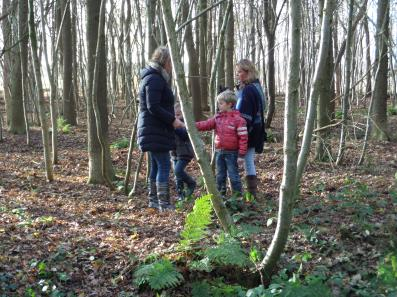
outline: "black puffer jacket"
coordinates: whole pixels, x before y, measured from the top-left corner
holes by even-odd
[[[194,157],[194,153],[186,128],[177,128],[179,129],[175,129],[176,141],[176,150],[172,151],[171,154],[173,160],[192,160]]]
[[[139,93],[140,101],[140,109],[138,119],[138,123],[137,140],[139,147],[142,151],[163,152],[174,150],[176,146],[174,129],[172,124],[175,119],[174,108],[174,96],[170,87],[159,71],[149,66],[141,71],[141,80]]]

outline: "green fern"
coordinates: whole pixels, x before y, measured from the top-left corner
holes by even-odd
[[[138,286],[142,285],[147,284],[154,290],[158,291],[163,289],[175,287],[184,281],[182,274],[178,272],[171,262],[167,259],[162,259],[150,264],[142,265],[139,269],[135,271],[134,276],[134,284]]]
[[[213,270],[210,260],[208,257],[206,257],[198,261],[191,261],[189,264],[189,269],[192,271],[204,271],[209,273],[210,272]]]
[[[62,116],[57,118],[57,127],[58,131],[62,132],[62,133],[66,134],[70,133],[71,129],[71,125],[67,123],[67,122]]]
[[[129,146],[129,139],[127,138],[122,138],[117,140],[109,146],[111,147],[109,148],[113,149],[117,149],[128,148]]]
[[[215,297],[245,297],[246,293],[244,288],[238,285],[229,284],[225,284],[221,278],[209,283],[208,281],[194,282],[192,285],[192,289],[191,296],[194,297],[214,296]]]
[[[220,236],[220,240],[218,240],[218,245],[214,247],[209,248],[205,251],[205,255],[214,263],[221,265],[228,265],[240,267],[246,267],[251,263],[245,251],[241,246],[238,240],[226,235],[222,235],[224,236]]]
[[[194,243],[200,240],[204,237],[207,232],[207,227],[211,224],[212,218],[212,210],[210,195],[206,195],[196,199],[192,212],[189,213],[186,218],[184,229],[181,233],[182,240],[180,242],[181,247],[185,248]]]

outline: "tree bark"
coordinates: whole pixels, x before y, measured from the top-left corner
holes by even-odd
[[[348,18],[346,54],[345,64],[344,85],[344,95],[342,99],[342,125],[340,135],[339,148],[336,163],[339,165],[342,161],[344,153],[345,147],[345,140],[347,127],[348,111],[348,105],[350,94],[351,65],[352,63],[352,42],[353,38],[352,25],[353,10],[354,0],[350,0],[349,9],[349,14]]]
[[[300,71],[301,17],[301,1],[289,0],[289,37],[290,43],[289,50],[288,73],[288,81],[286,93],[284,119],[284,162],[282,183],[280,187],[279,210],[276,231],[267,253],[260,266],[261,270],[262,282],[270,280],[273,270],[283,251],[288,238],[292,215],[293,204],[298,193],[296,190],[298,181],[296,176],[297,162],[297,112],[299,100]]]
[[[202,119],[201,99],[199,71],[199,67],[198,54],[194,44],[192,28],[191,24],[188,24],[186,28],[185,37],[186,46],[189,59],[189,63],[188,67],[189,71],[189,82],[194,118],[197,120]],[[185,21],[188,17],[189,11],[189,2],[185,0],[183,11],[183,18]]]
[[[297,173],[296,184],[300,182],[308,157],[312,140],[312,136],[314,128],[314,123],[316,116],[316,107],[319,95],[321,80],[323,76],[326,62],[326,58],[328,54],[329,40],[329,36],[332,13],[332,10],[334,6],[334,0],[326,0],[325,2],[321,30],[320,47],[317,59],[315,71],[311,87],[304,130],[301,149],[298,158]]]
[[[108,122],[107,99],[107,90],[105,48],[104,29],[100,32],[101,37],[98,36],[100,2],[93,0],[88,0],[86,5],[87,11],[87,43],[88,65],[87,69],[88,85],[87,112],[88,140],[89,172],[88,183],[99,184],[103,184],[107,182],[106,177],[112,178],[114,174],[113,171],[110,156],[110,152],[108,144]],[[103,143],[103,149],[98,138],[97,123],[93,105],[93,100],[94,96],[98,104],[99,118],[100,125]],[[97,73],[98,77],[94,79],[95,65]],[[103,164],[103,153],[105,156],[106,164]],[[106,169],[106,173],[103,176],[103,165]],[[96,89],[94,90],[95,85],[92,84],[97,80]]]
[[[230,18],[227,25],[225,40],[225,87],[227,87],[233,90],[235,82],[234,77],[234,37],[235,39],[234,32],[234,16],[233,9],[232,7],[230,14],[229,18]]]
[[[62,33],[63,57],[63,114],[64,118],[68,124],[73,125],[77,125],[76,114],[76,110],[74,97],[73,82],[73,54],[72,39],[71,22],[70,5],[69,0],[61,0],[62,6],[61,4],[63,14],[62,27],[61,31]]]
[[[375,65],[379,64],[379,70],[375,79],[373,103],[371,111],[370,134],[371,139],[376,140],[389,140],[389,136],[387,130],[387,104],[388,70],[388,54],[389,20],[389,0],[379,0],[378,3],[376,35],[376,44],[375,59],[376,57]]]
[[[49,134],[46,115],[45,114],[45,107],[44,94],[41,76],[41,64],[39,60],[36,34],[34,18],[34,11],[33,0],[29,0],[29,28],[31,48],[31,52],[32,62],[34,69],[34,75],[36,84],[36,88],[38,93],[38,106],[41,125],[42,138],[44,155],[45,167],[47,181],[53,181],[53,171],[52,166],[49,139]]]

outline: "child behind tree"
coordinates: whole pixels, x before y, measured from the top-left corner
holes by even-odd
[[[176,144],[176,150],[171,152],[174,167],[174,171],[176,184],[176,188],[178,195],[178,200],[180,201],[193,194],[196,184],[195,180],[188,174],[186,173],[185,169],[189,162],[194,158],[194,154],[192,146],[187,133],[186,128],[175,128]],[[175,111],[175,117],[183,121],[181,109],[179,103],[176,103],[174,107]],[[185,192],[185,183],[187,187]]]
[[[226,193],[226,184],[227,176],[229,177],[233,195],[241,195],[242,191],[242,186],[238,169],[238,158],[243,158],[247,151],[248,131],[247,133],[246,122],[240,115],[239,111],[234,109],[237,99],[233,91],[227,90],[217,95],[217,101],[219,112],[212,118],[205,121],[197,122],[196,126],[199,131],[215,130],[215,140],[216,178],[217,188],[224,197]]]

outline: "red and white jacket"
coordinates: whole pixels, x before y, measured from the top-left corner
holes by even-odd
[[[245,119],[240,116],[240,112],[236,110],[230,111],[217,113],[214,117],[207,120],[206,121],[196,122],[196,126],[199,131],[206,131],[215,129],[215,145],[216,149],[230,150],[234,150],[238,151],[239,156],[244,156],[247,151],[248,134]]]

